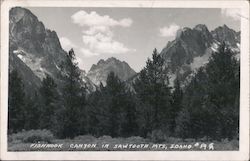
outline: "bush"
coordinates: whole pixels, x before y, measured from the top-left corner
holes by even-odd
[[[86,142],[91,142],[97,139],[93,136],[91,135],[79,135],[81,136],[77,136],[73,139],[76,140],[80,140]]]
[[[42,142],[51,143],[51,142],[54,138],[53,134],[48,130],[33,130],[25,131],[24,129],[24,131],[13,134],[9,137],[9,141],[14,142],[20,142],[20,141],[24,143],[33,143]]]
[[[105,135],[100,137],[97,139],[104,140],[111,140],[113,138],[111,136]]]
[[[151,134],[149,134],[149,136],[147,137],[149,137],[151,141],[158,143],[162,142],[166,140],[166,136],[165,135],[162,131],[163,130],[153,130]]]
[[[166,142],[171,143],[182,143],[183,141],[183,139],[182,138],[172,137],[168,137],[167,139],[166,137]]]
[[[146,139],[143,138],[139,136],[130,136],[132,137],[128,137],[126,140],[127,142],[132,143],[142,143],[146,142]]]

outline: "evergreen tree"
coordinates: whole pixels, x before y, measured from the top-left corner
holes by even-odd
[[[122,133],[123,129],[122,125],[124,124],[126,118],[126,114],[127,108],[132,108],[127,106],[129,106],[129,102],[126,102],[127,95],[124,83],[113,73],[115,72],[110,72],[107,78],[106,84],[107,82],[106,89],[107,93],[111,100],[110,99],[110,104],[108,105],[109,109],[108,108],[109,116],[109,131],[111,136],[113,137],[120,136]]]
[[[180,111],[175,119],[176,126],[175,127],[175,136],[185,139],[183,138],[187,138],[191,136],[190,134],[191,132],[190,127],[193,126],[189,123],[191,123],[190,118],[190,114],[187,108],[182,108],[181,111]]]
[[[24,111],[25,117],[24,129],[28,130],[35,129],[40,129],[40,125],[39,122],[42,117],[41,114],[41,104],[39,96],[37,92],[36,91],[34,97],[28,98],[25,99],[26,103]]]
[[[217,117],[213,118],[217,121],[217,128],[216,130],[217,138],[223,137],[223,138],[227,137],[231,138],[238,133],[237,129],[239,125],[238,123],[239,117],[239,95],[240,91],[239,72],[239,64],[234,56],[235,55],[224,42],[219,48],[218,51],[213,54],[206,68],[206,70],[208,77],[208,99],[212,107],[214,112]]]
[[[60,134],[61,134],[63,138],[68,137],[72,138],[76,136],[85,132],[85,125],[84,121],[85,115],[85,92],[86,94],[85,86],[84,88],[81,84],[80,71],[75,60],[75,55],[73,49],[71,49],[68,54],[66,60],[61,66],[63,70],[64,74],[64,78],[63,99],[64,110],[62,112],[61,121],[62,125]]]
[[[100,84],[100,88],[90,95],[88,99],[88,107],[87,111],[88,115],[88,132],[96,136],[109,135],[109,105],[111,101],[111,99],[105,88],[101,82]]]
[[[8,106],[8,132],[10,133],[17,132],[23,129],[24,129],[25,118],[24,113],[25,101],[25,97],[24,86],[22,80],[17,71],[18,70],[13,70],[9,75],[9,87]]]
[[[211,113],[212,111],[208,109],[212,107],[208,105],[208,96],[207,91],[208,91],[207,87],[208,87],[207,75],[205,71],[205,68],[201,67],[197,72],[187,87],[186,87],[184,96],[183,100],[183,104],[184,108],[187,108],[187,112],[185,112],[189,114],[189,122],[185,124],[190,125],[188,128],[188,132],[184,132],[186,131],[186,126],[185,129],[184,128],[182,132],[190,135],[188,137],[196,138],[200,138],[206,136],[210,136],[210,133],[213,132],[213,127],[215,126],[210,126],[207,124],[214,125],[214,120]],[[176,123],[179,124],[181,123]]]
[[[137,119],[138,115],[136,109],[136,103],[134,97],[135,97],[132,93],[128,92],[127,92],[125,97],[124,98],[124,111],[123,111],[125,115],[124,118],[124,120],[122,126],[122,135],[126,137],[138,135],[138,124]]]
[[[171,116],[170,114],[171,120],[171,126],[170,131],[173,132],[174,132],[174,128],[176,127],[176,118],[178,114],[182,108],[183,91],[182,90],[180,86],[180,82],[178,77],[177,77],[174,83],[174,90],[172,94],[172,98],[171,111],[170,110]]]
[[[171,98],[168,77],[168,70],[165,65],[164,60],[155,48],[152,55],[152,60],[148,59],[146,66],[139,74],[139,78],[135,81],[134,86],[135,91],[139,99],[142,103],[140,110],[142,113],[143,119],[142,117],[143,123],[142,127],[144,132],[143,133],[144,137],[149,132],[150,132],[154,129],[161,129],[167,132],[169,127],[170,121],[170,112],[169,110],[171,105],[170,104]]]
[[[40,92],[42,100],[41,114],[40,123],[40,128],[42,129],[46,129],[54,131],[55,127],[55,121],[56,117],[55,113],[57,109],[58,103],[58,97],[57,86],[53,79],[53,78],[48,75],[45,75],[47,76],[43,79],[41,89],[40,87]]]
[[[185,104],[188,109],[190,117],[190,121],[189,124],[193,126],[188,127],[189,135],[197,138],[206,136],[213,139],[230,138],[237,137],[238,133],[239,121],[239,74],[239,63],[234,56],[234,53],[223,43],[219,48],[217,52],[213,53],[210,59],[208,64],[203,68],[199,69],[197,73],[193,78],[190,83],[186,88],[183,100],[183,104]]]
[[[115,72],[110,72],[107,79],[105,88],[101,82],[100,88],[89,97],[89,108],[88,112],[90,121],[89,120],[90,133],[93,133],[98,136],[103,135],[109,135],[113,137],[124,136],[131,136],[135,134],[137,130],[136,114],[135,103],[130,92],[126,90],[125,84],[113,73]]]

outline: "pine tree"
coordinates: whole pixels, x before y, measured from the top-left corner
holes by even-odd
[[[64,78],[63,99],[64,110],[62,112],[62,118],[61,123],[62,121],[61,134],[63,138],[68,137],[72,138],[76,136],[85,132],[85,125],[84,120],[85,116],[85,92],[86,94],[85,86],[84,88],[81,84],[80,71],[75,60],[75,55],[73,49],[71,49],[68,54],[66,60],[61,66],[63,70],[64,74]]]
[[[109,135],[109,105],[111,101],[111,99],[105,88],[102,83],[100,83],[100,87],[94,93],[90,94],[89,98],[88,99],[88,107],[87,111],[88,115],[88,132],[91,134],[96,136]]]
[[[52,77],[51,77],[47,74],[45,78],[43,79],[41,89],[40,87],[40,92],[42,100],[41,114],[40,123],[40,128],[43,129],[54,130],[55,128],[55,121],[56,117],[55,113],[57,109],[59,96],[57,90],[57,86]]]
[[[207,75],[205,71],[205,68],[201,67],[197,72],[187,87],[186,87],[183,99],[183,104],[187,110],[190,118],[188,123],[185,123],[193,126],[189,126],[188,131],[185,131],[188,129],[182,129],[184,134],[185,133],[190,135],[188,137],[196,138],[200,138],[205,136],[209,136],[212,131],[214,126],[209,126],[208,123],[213,124],[214,124],[214,120],[211,116],[210,110],[211,106],[208,106],[208,96],[207,91],[208,91],[207,87],[208,87]],[[179,124],[181,123],[176,123]]]
[[[90,128],[89,133],[99,136],[104,135],[109,135],[113,137],[123,136],[131,136],[137,133],[136,111],[135,107],[136,105],[130,92],[126,90],[125,84],[113,73],[115,72],[110,72],[107,78],[106,84],[105,88],[101,82],[100,88],[91,95],[88,100],[89,104],[88,112],[90,121],[87,121],[90,123],[89,128]]]
[[[174,90],[172,94],[172,101],[170,113],[171,113],[170,118],[171,116],[171,126],[170,130],[173,134],[174,133],[174,129],[176,125],[176,118],[178,114],[182,108],[183,91],[182,90],[180,86],[180,82],[178,77],[177,77],[174,83]]]
[[[189,85],[186,87],[183,100],[183,104],[185,104],[188,109],[190,118],[189,124],[192,125],[188,129],[190,136],[197,138],[206,136],[214,139],[229,138],[237,137],[238,133],[239,121],[239,80],[239,63],[234,56],[234,53],[223,43],[219,48],[217,52],[213,53],[210,59],[208,64],[203,68],[199,69],[198,71],[192,79]]]
[[[239,78],[239,64],[234,56],[235,55],[225,43],[222,43],[217,52],[212,55],[210,60],[206,68],[206,70],[208,77],[208,99],[211,105],[214,107],[213,110],[216,116],[215,119],[217,123],[217,136],[214,137],[220,138],[223,137],[223,138],[227,137],[231,138],[238,133],[237,129],[239,125],[238,123],[239,117],[239,95],[240,91],[239,85],[240,87]]]
[[[140,73],[138,78],[133,85],[138,98],[142,103],[140,110],[144,118],[141,118],[143,123],[142,129],[144,128],[143,136],[154,129],[161,129],[167,132],[169,127],[170,121],[170,114],[169,110],[171,105],[170,106],[171,95],[169,86],[168,75],[168,70],[163,59],[160,55],[155,48],[152,55],[152,60],[148,59],[146,66]]]
[[[175,126],[176,124],[175,129],[175,136],[185,139],[185,138],[189,138],[190,136],[192,137],[194,137],[190,135],[191,131],[191,129],[190,131],[192,124],[191,126],[190,114],[187,108],[182,108],[181,111],[180,111],[175,119]]]
[[[25,97],[24,86],[22,80],[17,71],[18,70],[13,70],[9,75],[9,83],[8,110],[8,132],[10,133],[17,132],[23,129],[24,129],[25,118],[24,113],[25,101]]]
[[[39,124],[41,117],[42,119],[41,112],[41,104],[39,96],[36,90],[34,96],[30,98],[26,98],[26,103],[24,113],[25,118],[24,129],[28,130],[35,129],[40,129],[40,124]]]
[[[134,98],[135,96],[131,93],[129,92],[128,91],[123,99],[124,103],[124,110],[122,111],[124,114],[124,120],[122,124],[122,135],[126,137],[133,136],[135,136],[139,134],[138,131],[138,125],[137,118],[138,116],[136,108],[136,103]]]
[[[106,84],[107,82],[106,89],[111,100],[110,104],[108,105],[109,107],[108,112],[109,110],[109,131],[111,136],[114,137],[119,136],[121,133],[121,121],[122,123],[121,116],[121,112],[123,107],[122,100],[125,93],[125,87],[123,83],[120,80],[114,73],[115,72],[110,72],[107,78]]]

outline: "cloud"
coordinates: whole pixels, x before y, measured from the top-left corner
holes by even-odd
[[[99,33],[99,32],[104,33],[105,32],[107,34],[112,34],[112,33],[109,28],[110,27],[104,26],[93,26],[93,27],[86,29],[88,30],[83,30],[83,32],[82,30],[83,34],[89,35],[93,35]]]
[[[176,33],[180,28],[181,27],[175,24],[171,24],[171,25],[160,28],[160,36],[163,37],[175,37]]]
[[[97,53],[94,53],[87,49],[83,48],[80,49],[80,50],[83,55],[83,56],[88,57],[97,56],[101,54]]]
[[[133,21],[129,18],[126,18],[119,20],[112,19],[110,16],[106,15],[102,16],[98,14],[94,11],[93,11],[89,13],[85,12],[86,11],[81,10],[72,15],[71,17],[73,21],[73,23],[75,23],[81,26],[86,26],[90,27],[97,26],[110,26],[108,27],[114,26],[118,26],[127,27],[131,26],[132,22]]]
[[[238,19],[239,21],[241,16],[240,9],[236,8],[222,8],[221,10],[221,14],[226,17],[232,18],[232,19],[237,21]]]
[[[104,54],[121,54],[129,52],[134,50],[129,49],[123,44],[117,41],[113,40],[113,36],[111,35],[106,35],[102,33],[97,33],[99,34],[91,35],[83,35],[82,39],[83,39],[84,44],[88,46],[89,49],[95,53]],[[98,54],[93,54],[96,55]]]
[[[77,48],[77,46],[69,39],[65,37],[61,37],[59,40],[63,49],[67,51],[68,51],[72,48]]]
[[[121,54],[129,52],[134,51],[134,50],[127,47],[122,43],[114,39],[114,34],[112,30],[115,27],[130,27],[133,23],[132,19],[128,18],[124,18],[119,20],[116,20],[112,18],[108,15],[100,15],[94,11],[88,13],[82,10],[77,12],[71,16],[72,22],[82,27],[82,36],[83,48],[81,48],[81,53],[86,57],[97,56],[101,54]]]

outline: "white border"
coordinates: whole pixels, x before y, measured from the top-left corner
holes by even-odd
[[[13,0],[11,1],[3,1],[1,5],[1,87],[1,107],[0,111],[1,117],[1,136],[0,159],[3,160],[226,160],[249,160],[249,3],[246,1],[155,1],[149,0],[145,1],[123,1],[119,0],[115,1],[106,1],[88,0],[82,1],[64,0]],[[123,7],[168,8],[241,8],[242,17],[241,20],[241,68],[240,111],[240,144],[239,151],[209,151],[175,152],[171,151],[157,152],[153,151],[147,152],[146,151],[140,152],[67,152],[7,152],[7,101],[8,97],[7,93],[8,85],[8,62],[9,22],[9,9],[14,6],[31,7]]]

